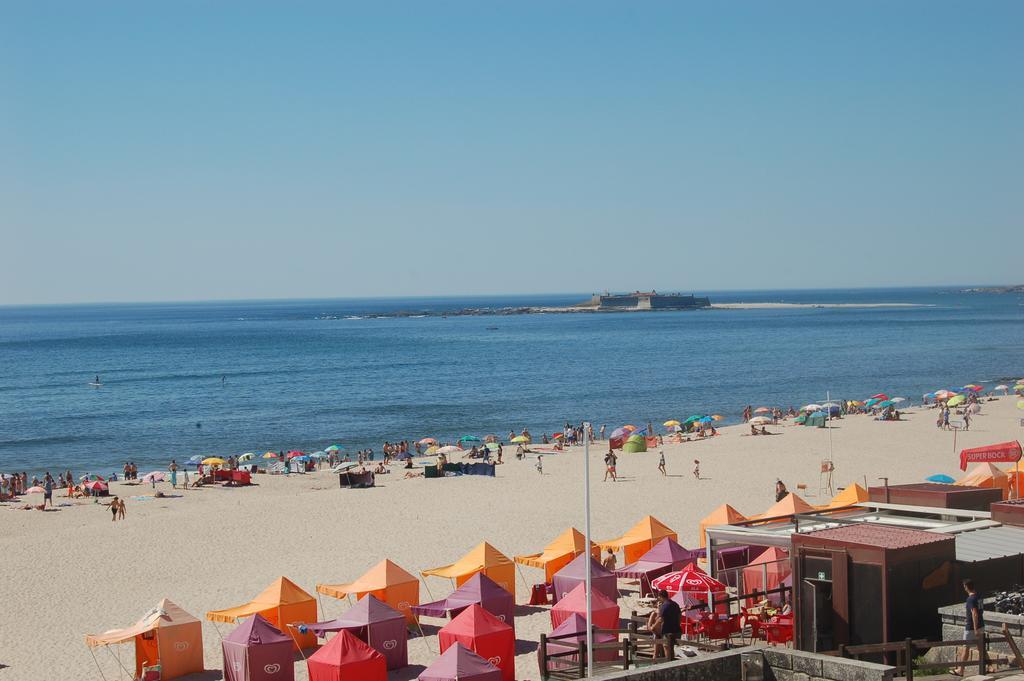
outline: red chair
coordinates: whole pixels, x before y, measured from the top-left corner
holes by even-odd
[[[771,645],[786,644],[794,639],[794,631],[793,620],[791,616],[783,616],[781,617],[774,617],[765,625],[766,637],[766,641]]]
[[[739,616],[731,616],[724,619],[709,616],[701,621],[701,631],[709,640],[727,639],[740,630]]]

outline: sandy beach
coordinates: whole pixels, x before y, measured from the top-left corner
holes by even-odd
[[[24,511],[9,503],[0,505],[0,553],[5,557],[0,586],[5,619],[0,638],[0,680],[100,678],[84,641],[85,634],[128,625],[166,596],[200,619],[205,612],[246,602],[278,576],[285,575],[313,594],[316,582],[348,582],[385,557],[413,572],[454,561],[484,539],[510,556],[538,551],[570,524],[583,529],[581,447],[566,453],[544,456],[544,475],[538,475],[532,458],[506,461],[494,478],[403,479],[399,465],[369,490],[339,490],[335,475],[257,476],[258,486],[246,488],[207,488],[164,499],[153,499],[150,487],[114,483],[112,492],[127,498],[127,520],[112,524],[106,506],[80,501],[52,512]],[[828,433],[822,429],[780,425],[772,437],[745,437],[746,426],[722,427],[720,437],[664,446],[669,477],[657,473],[657,451],[619,457],[620,482],[601,483],[605,442],[592,446],[593,530],[596,540],[614,538],[648,512],[675,529],[685,547],[696,546],[699,519],[725,501],[747,514],[760,513],[772,504],[775,479],[782,478],[793,492],[804,482],[810,504],[828,501],[817,493],[819,464],[828,452]],[[903,422],[878,422],[865,415],[835,421],[832,433],[837,485],[875,483],[886,475],[892,483],[918,481],[936,472],[960,477],[952,432],[938,431],[932,409],[909,409]],[[957,449],[1021,438],[1021,416],[1013,396],[986,403],[968,431],[957,434]],[[517,613],[517,679],[538,679],[535,650],[539,634],[551,630],[547,608],[521,605]],[[409,639],[410,667],[390,674],[392,679],[413,679],[437,654],[436,632],[443,620],[423,619],[427,637]],[[221,667],[220,637],[232,627],[204,622],[205,661],[211,671]],[[420,599],[443,597],[452,589],[447,581],[429,577]],[[106,679],[119,678],[117,665],[105,650],[96,653]],[[349,607],[345,602],[324,598],[320,618],[335,617]],[[528,583],[541,581],[541,570],[522,569]],[[529,599],[526,582],[517,584],[520,605]],[[700,459],[703,480],[693,479],[693,459]],[[130,666],[132,651],[125,645],[121,661]],[[296,678],[306,679],[305,664],[296,664]],[[619,601],[626,613],[635,600],[629,596]],[[171,495],[169,484],[157,487]]]

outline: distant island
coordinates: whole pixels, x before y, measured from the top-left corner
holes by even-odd
[[[981,287],[962,289],[961,293],[984,293],[1007,294],[1024,294],[1024,284],[1017,285],[992,287]]]
[[[660,293],[653,290],[648,292],[636,291],[632,293],[612,294],[606,291],[602,294],[593,294],[590,300],[579,303],[576,307],[615,311],[630,310],[685,310],[711,307],[710,299],[706,297],[698,298],[691,294],[687,295],[679,293]]]

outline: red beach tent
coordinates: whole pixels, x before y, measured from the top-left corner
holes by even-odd
[[[565,635],[569,637],[555,640],[548,640],[547,645],[547,654],[563,653],[576,649],[579,642],[586,642],[586,616],[574,613],[551,632],[550,637]],[[555,669],[578,669],[577,655],[549,658],[549,664]],[[611,649],[595,649],[595,661],[616,661],[619,656],[619,651]],[[594,644],[616,643],[618,639],[616,635],[604,633],[595,633]]]
[[[553,606],[550,612],[552,627],[556,628],[574,614],[578,614],[586,618],[586,593],[584,584],[579,584],[572,591]],[[594,590],[592,596],[593,624],[599,628],[606,629],[618,629],[620,612],[618,604],[599,591]]]
[[[293,642],[291,638],[272,625],[266,618],[257,613],[244,621],[223,639],[222,644],[224,681],[293,681],[294,675]]]
[[[486,660],[468,648],[457,642],[450,647],[417,677],[418,681],[502,681],[502,671]]]
[[[309,681],[387,681],[386,659],[378,652],[361,641],[349,631],[342,631],[307,659],[307,665]]]
[[[605,568],[594,558],[585,554],[580,554],[555,574],[552,579],[555,603],[572,591],[577,585],[585,584],[586,578],[587,561],[590,560],[592,589],[602,593],[614,602],[618,597],[617,578],[615,574]]]
[[[322,638],[331,632],[348,631],[367,644],[385,657],[388,671],[408,666],[407,642],[408,634],[405,615],[380,600],[371,594],[365,596],[346,612],[334,620],[302,625],[300,632],[308,631]]]
[[[503,681],[515,681],[515,636],[512,628],[484,609],[478,604],[473,604],[466,609],[440,630],[438,636],[441,653],[459,642],[501,670]]]

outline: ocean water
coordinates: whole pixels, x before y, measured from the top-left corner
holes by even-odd
[[[861,398],[882,390],[918,401],[924,392],[971,382],[1004,382],[1024,375],[1024,296],[959,293],[954,289],[709,292],[713,302],[910,303],[920,307],[761,309],[585,315],[553,314],[443,317],[437,313],[469,307],[573,304],[586,295],[499,297],[0,307],[0,470],[110,472],[131,458],[144,470],[195,454],[222,455],[285,449],[315,450],[336,442],[354,450],[405,438],[498,434],[527,427],[535,434],[585,419],[610,426],[687,417],[693,413],[720,413],[736,421],[744,405],[800,405],[826,397]],[[414,316],[373,318],[398,311],[413,312]],[[103,387],[88,386],[99,373]]]

